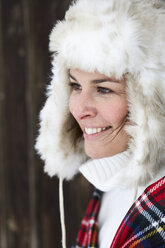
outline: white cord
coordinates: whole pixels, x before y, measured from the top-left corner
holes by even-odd
[[[65,248],[66,248],[66,233],[65,222],[64,209],[64,205],[63,190],[63,180],[60,176],[59,183],[59,199],[60,215],[61,226],[62,236],[62,247]]]

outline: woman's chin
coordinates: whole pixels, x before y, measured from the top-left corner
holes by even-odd
[[[126,150],[127,150],[128,146],[128,144],[123,144],[123,146],[115,146],[111,145],[113,146],[108,145],[110,146],[103,145],[99,144],[101,145],[88,144],[86,143],[84,144],[85,152],[87,155],[88,156],[93,159],[100,159],[106,157],[111,157],[116,155]]]
[[[98,149],[98,146],[96,150],[95,147],[85,147],[85,152],[90,158],[95,159],[100,159],[105,157],[109,157],[113,156],[119,152],[109,151],[105,151],[105,149]]]

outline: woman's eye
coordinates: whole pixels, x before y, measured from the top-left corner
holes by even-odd
[[[69,85],[70,86],[72,90],[77,91],[81,90],[81,86],[80,85],[76,83],[70,82]]]
[[[114,92],[110,89],[102,87],[97,87],[97,90],[99,93],[106,94]]]

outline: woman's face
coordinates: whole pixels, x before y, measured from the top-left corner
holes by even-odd
[[[85,151],[88,156],[92,158],[101,158],[111,156],[126,150],[128,142],[128,134],[124,131],[123,127],[125,123],[128,109],[127,110],[126,87],[124,79],[118,80],[114,78],[110,78],[98,72],[92,73],[87,72],[76,69],[70,69],[70,79],[71,93],[69,101],[69,107],[70,111],[78,123],[83,132],[84,140]]]

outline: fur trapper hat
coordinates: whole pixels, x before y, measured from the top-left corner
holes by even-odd
[[[69,112],[68,103],[69,96],[68,75],[69,68],[77,68],[89,72],[97,71],[108,76],[114,76],[119,79],[126,74],[127,92],[130,124],[125,128],[131,137],[129,143],[129,148],[131,155],[130,162],[126,165],[124,173],[116,179],[126,181],[130,176],[141,184],[152,178],[156,171],[161,168],[161,163],[165,149],[165,2],[156,0],[78,0],[73,2],[66,14],[64,20],[57,23],[51,32],[49,48],[52,53],[52,70],[53,74],[51,82],[47,90],[47,100],[40,114],[40,129],[36,144],[36,149],[45,163],[45,171],[51,176],[56,175],[63,178],[70,179],[77,173],[79,166],[88,159],[84,151],[83,142],[83,136],[80,134],[79,140],[74,138],[80,131],[75,121]]]

